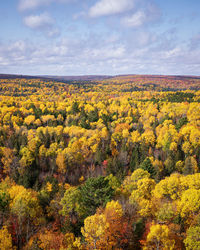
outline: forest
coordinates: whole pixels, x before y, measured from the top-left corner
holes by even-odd
[[[13,249],[38,250],[42,249],[69,250],[118,249],[156,250],[200,249],[200,81],[199,77],[175,77],[127,75],[93,80],[66,80],[11,78],[0,79],[0,249],[6,250]]]

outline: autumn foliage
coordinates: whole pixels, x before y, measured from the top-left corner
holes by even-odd
[[[199,249],[200,241],[198,237],[200,230],[200,80],[196,78],[136,76],[124,76],[93,82],[56,82],[39,79],[0,79],[0,249],[6,249],[186,249]]]

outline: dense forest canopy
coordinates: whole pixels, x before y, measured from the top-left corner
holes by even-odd
[[[59,81],[40,79],[13,78],[0,80],[0,234],[0,249],[6,249],[186,249],[200,249],[200,81],[199,77],[174,77],[129,75],[112,77],[108,79]]]

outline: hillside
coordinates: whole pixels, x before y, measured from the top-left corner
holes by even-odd
[[[127,249],[155,249],[157,242],[162,245],[162,249],[183,249],[194,244],[197,250],[199,242],[192,237],[199,232],[200,207],[200,97],[199,84],[200,79],[187,77],[135,76],[131,75],[93,81],[84,80],[62,81],[40,78],[20,78],[16,76],[0,79],[0,205],[1,217],[0,242],[9,249],[84,249]]]
[[[39,79],[49,81],[58,81],[71,83],[75,83],[86,84],[90,82],[93,83],[97,83],[97,82],[105,84],[112,84],[119,85],[123,84],[125,87],[125,84],[129,87],[125,90],[127,91],[141,90],[150,89],[163,90],[167,91],[172,90],[184,90],[191,89],[196,90],[200,89],[200,76],[175,76],[153,75],[119,75],[115,76],[97,75],[70,76],[50,76],[46,75],[42,76],[34,76],[14,75],[0,74],[0,79]]]

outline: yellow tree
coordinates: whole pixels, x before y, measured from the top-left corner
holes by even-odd
[[[143,178],[137,182],[137,189],[132,191],[131,195],[129,199],[131,204],[136,204],[140,207],[138,207],[140,215],[144,216],[148,216],[151,215],[152,211],[152,205],[153,205],[151,201],[152,195],[152,191],[153,191],[156,184],[154,180],[149,178]]]
[[[195,250],[200,249],[200,237],[199,239],[200,231],[200,226],[196,226],[192,227],[192,226],[187,230],[186,235],[186,237],[184,241],[186,249],[187,250]]]
[[[159,199],[163,199],[176,200],[181,197],[182,191],[183,191],[182,188],[183,188],[181,184],[181,175],[179,174],[173,174],[169,177],[164,178],[166,179],[160,181],[156,186],[154,192],[154,197]]]
[[[127,176],[124,180],[123,185],[122,183],[123,192],[126,194],[130,195],[132,191],[137,189],[137,182],[141,179],[145,178],[149,178],[150,176],[150,175],[147,171],[140,168],[136,170],[132,173],[132,175],[131,176]]]
[[[20,155],[22,155],[22,158],[20,160],[20,168],[19,170],[20,174],[23,174],[25,170],[26,167],[31,166],[31,165],[33,162],[35,158],[34,157],[33,152],[28,149],[27,147],[23,147],[20,151]]]
[[[128,221],[128,218],[123,217],[123,212],[122,205],[117,201],[112,201],[107,203],[104,213],[106,217],[106,222],[108,223],[108,227],[105,229],[105,233],[102,238],[102,242],[104,242],[104,248],[113,249],[124,249],[131,245],[130,239],[133,237],[132,233],[132,229],[130,225],[130,221]]]
[[[0,249],[3,250],[10,250],[14,249],[12,247],[12,239],[10,233],[9,234],[8,230],[6,226],[3,226],[1,230],[0,228]]]
[[[184,218],[189,224],[191,221],[194,217],[196,215],[200,212],[200,190],[192,189],[188,189],[182,194],[181,198],[177,203],[177,208],[182,218]]]
[[[12,214],[17,217],[16,226],[16,234],[18,239],[17,239],[19,246],[22,244],[22,237],[23,233],[25,233],[27,243],[30,236],[30,232],[34,229],[34,225],[36,225],[41,222],[42,214],[42,210],[40,206],[39,201],[37,197],[37,193],[35,191],[26,189],[22,186],[17,185],[13,185],[9,190],[9,194],[11,199],[10,205],[10,209],[11,213]]]
[[[174,248],[175,242],[170,236],[170,232],[169,228],[166,225],[154,224],[150,227],[150,231],[147,236],[147,237],[143,250],[153,250],[155,249],[160,250],[172,250],[176,248]]]
[[[24,124],[28,125],[29,127],[29,125],[34,123],[35,119],[35,116],[34,115],[31,115],[27,116],[24,120]]]
[[[13,150],[9,148],[3,147],[2,149],[1,147],[2,155],[3,155],[1,159],[1,161],[3,164],[3,173],[7,175],[10,175],[11,173],[12,167],[14,156],[14,152]]]
[[[62,174],[65,174],[66,172],[66,158],[64,153],[58,153],[56,160],[56,163],[58,167],[58,172]]]
[[[84,227],[81,228],[81,231],[86,240],[88,244],[88,249],[101,249],[101,240],[103,237],[105,233],[106,228],[110,227],[109,226],[109,225],[106,221],[106,216],[103,214],[96,214],[86,218],[84,221]]]

